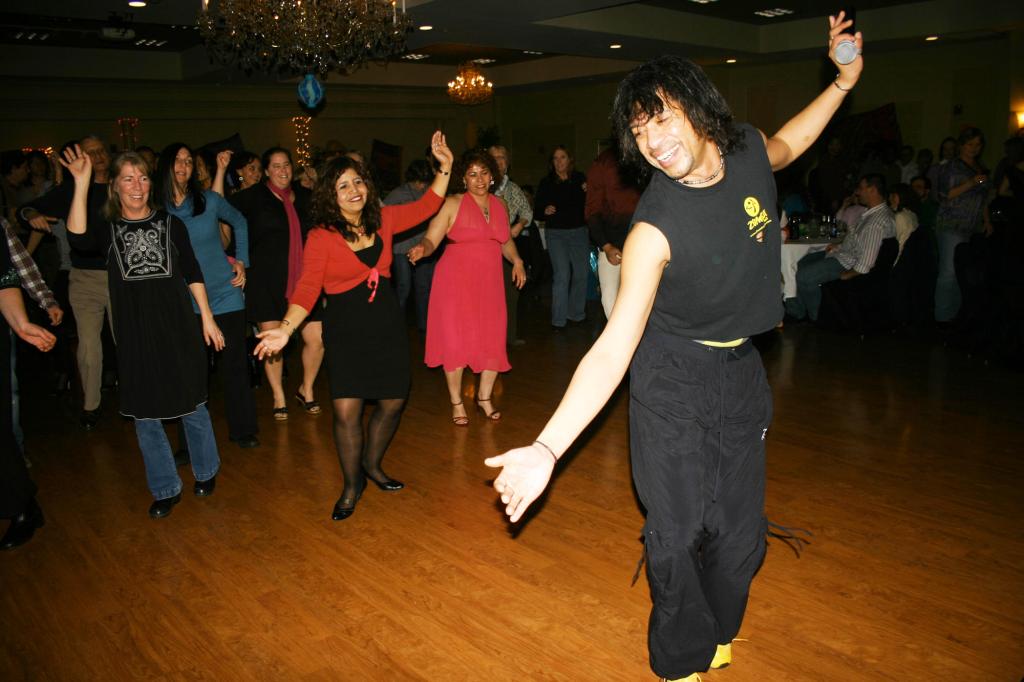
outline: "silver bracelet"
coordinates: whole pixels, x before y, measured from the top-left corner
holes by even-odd
[[[542,442],[538,440],[534,441],[534,445],[539,445],[550,454],[555,462],[558,462],[558,457],[554,453],[551,448]]]
[[[838,80],[839,76],[837,75],[835,80],[833,81],[833,85],[838,89],[843,92],[848,92],[852,91],[853,87],[849,88],[844,88],[838,84]]]

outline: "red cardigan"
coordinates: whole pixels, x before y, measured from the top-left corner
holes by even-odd
[[[392,235],[412,228],[428,219],[436,213],[444,199],[429,189],[414,203],[381,207],[381,225],[375,236],[382,241],[382,251],[374,268],[367,267],[357,256],[349,244],[339,232],[319,226],[309,232],[303,251],[303,267],[301,276],[294,289],[290,302],[311,312],[322,290],[329,294],[343,293],[354,288],[368,279],[376,286],[378,276],[390,277],[390,267],[392,260]]]

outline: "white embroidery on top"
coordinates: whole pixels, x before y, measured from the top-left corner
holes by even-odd
[[[113,248],[123,279],[127,281],[145,279],[171,277],[170,250],[170,236],[165,218],[133,224],[121,222],[112,225],[114,239]]]

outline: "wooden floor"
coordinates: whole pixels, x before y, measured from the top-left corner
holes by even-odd
[[[532,440],[559,399],[573,368],[598,330],[586,326],[551,335],[540,304],[526,301],[522,326],[528,344],[512,352],[513,370],[499,382],[497,402],[507,416],[497,424],[473,414],[469,429],[451,426],[441,373],[415,365],[412,398],[385,462],[387,471],[409,485],[398,494],[369,489],[351,519],[337,524],[328,516],[341,487],[327,414],[314,418],[293,410],[288,424],[271,422],[268,390],[259,390],[263,447],[245,452],[227,442],[219,393],[212,400],[223,465],[215,496],[201,501],[191,495],[191,472],[182,470],[187,492],[170,518],[154,521],[145,514],[150,501],[131,423],[112,416],[116,401],[108,395],[105,419],[93,434],[80,432],[71,400],[56,401],[28,387],[22,410],[47,524],[30,544],[0,556],[0,680],[202,679],[228,680],[650,680],[645,640],[649,595],[643,579],[629,586],[640,552],[641,513],[630,486],[625,399],[621,391],[560,473],[542,508],[518,528],[508,527],[496,504],[483,457]],[[706,674],[705,680],[1018,680],[1024,672],[1024,438],[1020,375],[990,367],[927,339],[900,336],[853,339],[798,325],[781,331],[764,351],[777,409],[768,442],[768,512],[773,521],[812,529],[816,536],[801,558],[775,540],[756,581],[731,668]],[[421,358],[422,343],[413,338],[413,354]]]

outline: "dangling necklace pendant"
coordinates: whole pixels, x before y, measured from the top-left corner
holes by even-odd
[[[720,165],[713,173],[705,178],[698,180],[689,180],[681,179],[678,181],[682,184],[690,186],[697,185],[702,185],[712,181],[718,177],[724,169],[725,159],[720,146],[716,145],[716,148],[720,156]]]

